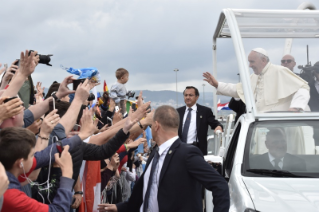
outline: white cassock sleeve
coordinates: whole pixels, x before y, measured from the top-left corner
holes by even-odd
[[[215,94],[219,95],[230,96],[230,97],[239,98],[238,93],[237,95],[237,91],[236,84],[228,83],[218,82],[217,93]]]
[[[310,95],[309,90],[308,90],[304,88],[300,88],[294,95],[291,102],[290,107],[291,108],[299,108],[303,110],[305,110],[308,104],[310,97]]]

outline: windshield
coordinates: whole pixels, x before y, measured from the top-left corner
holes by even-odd
[[[243,173],[245,176],[276,177],[319,177],[319,125],[318,121],[268,121],[266,122],[257,122],[251,125],[247,139],[243,167]]]

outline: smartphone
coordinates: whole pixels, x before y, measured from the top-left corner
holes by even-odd
[[[119,107],[117,106],[115,106],[115,112],[118,112],[119,111]]]
[[[56,144],[57,151],[59,152],[59,156],[61,157],[61,154],[63,150],[62,142],[61,141],[57,141]]]
[[[112,119],[109,117],[107,117],[107,122],[108,126],[112,126],[113,124],[112,123]]]
[[[76,124],[75,124],[73,128],[73,131],[80,131],[81,127],[80,125]]]
[[[86,79],[76,79],[78,80],[73,80],[73,90],[76,90],[79,84],[84,82]]]
[[[17,60],[13,65],[19,66],[20,59],[17,59]]]
[[[135,111],[137,110],[137,105],[138,104],[134,103],[132,105],[132,110]]]
[[[4,100],[4,103],[8,102],[18,97],[15,96],[13,97],[11,97]]]

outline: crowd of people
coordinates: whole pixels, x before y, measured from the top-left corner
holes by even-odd
[[[199,92],[196,87],[187,86],[183,92],[185,106],[176,109],[170,106],[164,105],[150,111],[150,102],[143,102],[142,91],[138,96],[134,105],[127,110],[126,103],[127,90],[125,86],[129,79],[129,71],[120,67],[115,73],[116,81],[109,90],[103,93],[100,104],[92,102],[90,91],[99,83],[88,78],[84,80],[73,91],[67,87],[75,81],[70,75],[61,82],[54,81],[45,94],[41,81],[33,86],[32,75],[39,63],[39,56],[36,51],[21,52],[20,61],[14,61],[10,67],[1,69],[2,77],[0,89],[0,211],[133,211],[150,212],[165,211],[203,211],[203,188],[213,192],[214,211],[229,211],[230,200],[227,182],[213,167],[204,160],[203,155],[207,155],[207,132],[209,126],[216,131],[223,131],[223,126],[215,117],[211,109],[197,103]],[[318,98],[311,105],[314,91],[319,92],[319,63],[314,64],[314,79],[310,84],[292,72],[296,62],[291,55],[285,55],[281,60],[282,66],[271,64],[267,52],[263,49],[257,48],[252,50],[248,57],[249,63],[254,72],[250,78],[257,109],[262,112],[273,111],[299,111],[316,110]],[[209,72],[202,74],[208,83],[217,88],[217,93],[233,97],[230,105],[239,116],[247,111],[242,85],[218,82]]]
[[[190,117],[181,124],[179,114],[175,109],[169,106],[163,106],[151,111],[149,102],[144,103],[141,91],[132,107],[126,110],[126,100],[127,90],[125,85],[129,79],[129,72],[122,67],[115,71],[116,82],[111,86],[110,92],[105,91],[98,102],[93,102],[89,92],[99,83],[89,78],[84,79],[75,87],[76,80],[71,76],[67,76],[62,82],[53,82],[45,93],[41,82],[33,84],[32,75],[39,63],[39,56],[36,51],[21,52],[20,59],[13,62],[10,67],[1,68],[3,75],[1,82],[0,101],[0,208],[2,212],[15,211],[196,211],[202,207],[202,188],[198,182],[208,189],[214,191],[215,211],[225,211],[229,206],[229,196],[227,182],[204,160],[206,136],[202,136],[190,143],[196,136],[194,117],[189,124]],[[222,125],[214,120],[214,116],[211,111],[204,108],[201,118],[203,122],[202,128],[212,126],[222,131]],[[199,97],[198,90],[194,87],[186,87],[184,94],[186,104],[193,106]],[[188,204],[182,203],[176,206],[177,196],[182,189],[185,197],[192,199]],[[177,138],[183,124],[183,130],[182,141]],[[186,184],[190,184],[187,189],[181,188]],[[73,83],[73,91],[67,86]],[[201,133],[207,135],[207,129]],[[200,105],[197,110],[202,111]],[[142,192],[142,196],[135,193]]]

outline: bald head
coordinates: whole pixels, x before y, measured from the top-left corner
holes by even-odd
[[[295,59],[292,55],[288,54],[284,55],[281,61],[281,65],[291,70],[292,72],[296,64]]]
[[[170,131],[178,131],[179,125],[179,115],[175,108],[172,107],[167,105],[165,105],[158,107],[155,111],[153,121],[157,121],[160,125],[161,124],[164,129]]]

